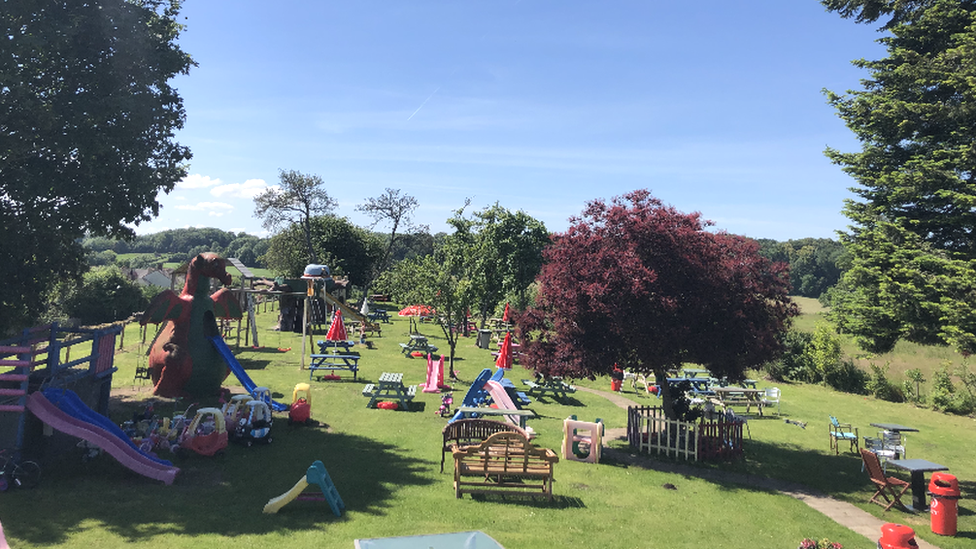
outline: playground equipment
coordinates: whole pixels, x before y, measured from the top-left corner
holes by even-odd
[[[124,466],[139,474],[171,484],[180,470],[167,461],[158,459],[139,450],[122,430],[110,420],[87,407],[73,391],[49,388],[32,393],[27,401],[27,407],[38,419],[55,429],[69,435],[77,437],[96,445],[111,455]]]
[[[307,470],[305,476],[296,483],[290,490],[279,496],[268,501],[263,510],[264,513],[271,514],[277,513],[280,509],[295,499],[304,499],[320,501],[327,501],[335,516],[340,517],[345,506],[322,461],[316,460]],[[320,490],[320,494],[304,494],[305,489],[310,485],[317,485]]]
[[[443,390],[450,390],[451,386],[444,384],[444,366],[445,362],[442,354],[436,363],[432,358],[432,354],[427,354],[427,369],[426,382],[421,385],[423,393],[437,393]]]
[[[301,423],[307,425],[311,425],[311,398],[310,385],[307,383],[297,383],[293,391],[292,402],[289,408],[289,413],[288,424]]]
[[[270,390],[265,387],[258,387],[246,372],[226,344],[223,338],[218,334],[208,337],[213,347],[217,350],[224,362],[234,374],[246,391],[256,398],[255,391],[261,390],[262,398],[274,411],[286,411],[289,407],[285,404],[272,400]]]
[[[187,449],[202,455],[211,456],[223,451],[228,446],[228,436],[224,416],[219,408],[207,407],[198,410],[194,418],[185,428],[179,443],[180,449]]]
[[[601,419],[597,418],[595,422],[585,422],[577,420],[576,415],[572,415],[564,420],[564,436],[562,444],[562,458],[570,460],[592,463],[598,463],[601,457],[602,439],[604,432],[604,425]]]
[[[214,278],[227,285],[232,284],[232,276],[227,273],[225,260],[212,252],[196,255],[189,265],[185,284],[180,296],[169,290],[162,291],[146,309],[139,324],[164,323],[151,346],[148,365],[156,396],[174,397],[186,395],[209,396],[217,393],[228,372],[219,352],[207,342],[209,337],[220,334],[215,318],[242,318],[243,314],[238,300],[228,288],[222,288],[210,296],[210,279]]]

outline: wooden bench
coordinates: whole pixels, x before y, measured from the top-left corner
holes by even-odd
[[[446,453],[451,451],[454,445],[461,448],[475,444],[479,444],[497,432],[517,432],[528,438],[528,434],[522,429],[509,423],[479,418],[459,419],[447,424],[442,431],[443,445],[440,471],[443,473]]]
[[[541,494],[551,501],[552,497],[553,465],[559,461],[558,455],[551,449],[538,448],[531,444],[526,436],[517,432],[507,431],[493,434],[480,444],[465,447],[451,446],[454,463],[454,484],[456,497],[461,499],[464,493],[519,493],[531,495]]]
[[[312,360],[309,367],[310,373],[310,382],[317,371],[331,371],[344,370],[352,372],[355,380],[357,379],[359,355],[346,355],[334,354],[328,355],[314,354],[310,356]],[[322,376],[320,375],[320,381]]]

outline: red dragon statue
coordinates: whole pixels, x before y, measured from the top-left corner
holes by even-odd
[[[228,367],[207,336],[219,333],[215,318],[242,318],[242,310],[237,299],[228,288],[222,288],[210,296],[210,279],[214,278],[226,285],[232,284],[232,276],[226,272],[225,260],[212,253],[202,253],[191,260],[182,293],[178,295],[170,290],[163,291],[149,304],[140,322],[142,324],[165,322],[150,349],[148,364],[156,395],[166,397],[190,396],[195,397],[216,395],[229,372]]]

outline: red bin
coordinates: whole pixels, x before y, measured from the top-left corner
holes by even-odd
[[[960,497],[960,492],[957,478],[951,474],[934,472],[929,485],[929,493],[933,498],[930,506],[931,522],[931,530],[936,534],[950,536],[956,535],[957,531],[958,501]]]
[[[918,545],[914,537],[914,532],[910,527],[899,524],[887,523],[881,526],[882,535],[877,544],[878,549],[918,549]]]

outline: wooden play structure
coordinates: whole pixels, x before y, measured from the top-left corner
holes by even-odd
[[[24,446],[27,426],[26,408],[28,395],[46,384],[72,388],[93,410],[103,415],[107,414],[114,366],[115,339],[123,330],[121,323],[93,328],[64,328],[56,323],[47,325],[23,330],[19,336],[0,341],[0,447],[13,448],[18,451]]]

